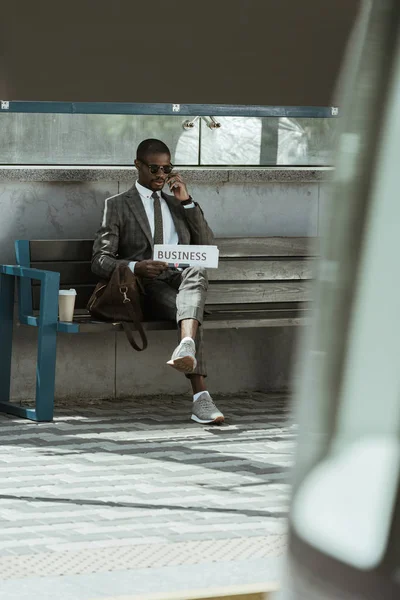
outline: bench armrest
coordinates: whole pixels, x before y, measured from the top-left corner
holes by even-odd
[[[18,278],[18,316],[21,323],[32,325],[36,322],[40,326],[43,324],[57,323],[58,313],[58,294],[59,290],[60,274],[56,272],[43,270],[17,265],[0,265],[0,275],[6,275]],[[38,319],[33,316],[31,281],[36,280],[41,282],[40,299],[40,313]]]
[[[49,281],[52,279],[59,282],[60,277],[58,272],[42,270],[18,265],[0,265],[0,273],[14,276],[22,278],[34,279],[39,280],[42,282]]]

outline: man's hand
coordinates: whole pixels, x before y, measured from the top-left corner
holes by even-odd
[[[134,271],[135,275],[146,278],[155,278],[168,268],[168,264],[164,262],[147,259],[149,260],[138,261],[135,265]]]
[[[190,197],[188,191],[184,182],[180,174],[173,172],[168,176],[167,181],[171,191],[174,195],[176,199],[182,202],[188,200]]]

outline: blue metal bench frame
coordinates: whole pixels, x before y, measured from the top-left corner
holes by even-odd
[[[58,298],[60,279],[60,273],[30,268],[30,252],[28,240],[18,240],[14,243],[18,265],[0,265],[0,331],[1,349],[0,372],[0,411],[37,421],[53,421],[56,355],[57,332],[79,333],[79,325],[74,323],[58,322]],[[26,408],[10,402],[11,371],[14,316],[14,300],[15,280],[17,280],[18,302],[18,319],[21,324],[31,326],[38,327],[38,348],[36,370],[36,385],[35,408]],[[40,316],[33,316],[31,284],[31,280],[39,280],[41,284],[40,297]]]

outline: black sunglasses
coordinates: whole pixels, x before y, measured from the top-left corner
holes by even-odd
[[[156,174],[161,169],[165,174],[169,174],[171,173],[173,169],[173,165],[168,165],[162,166],[164,165],[149,164],[142,160],[141,161],[142,163],[147,166],[152,174]]]

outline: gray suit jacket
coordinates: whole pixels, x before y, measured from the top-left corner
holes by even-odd
[[[107,199],[105,205],[102,224],[96,235],[93,248],[92,261],[92,271],[101,279],[109,279],[114,269],[117,264],[127,264],[131,261],[138,261],[152,258],[153,252],[153,240],[150,227],[142,201],[135,185],[127,191]],[[202,211],[198,204],[194,208],[185,209],[177,199],[173,196],[161,193],[168,205],[176,228],[180,244],[210,245],[214,243],[214,236],[205,219]]]

